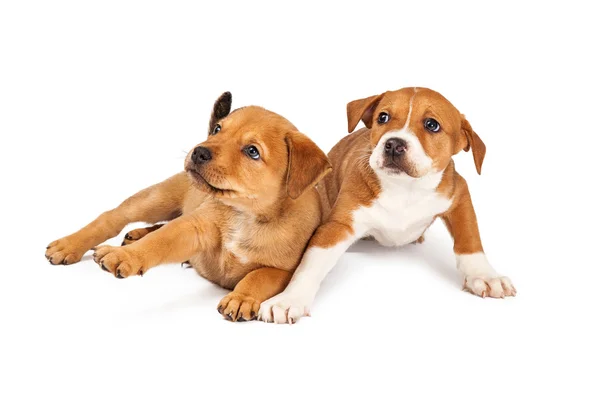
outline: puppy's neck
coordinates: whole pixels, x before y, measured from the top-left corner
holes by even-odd
[[[415,178],[410,176],[405,173],[393,176],[380,171],[374,171],[379,180],[382,189],[387,190],[394,190],[398,188],[417,190],[422,190],[433,191],[439,186],[445,173],[445,169],[438,171],[433,171],[421,177]]]
[[[237,199],[234,201],[227,199],[220,199],[223,203],[230,206],[240,212],[246,215],[251,219],[259,223],[267,223],[274,222],[282,216],[284,210],[289,208],[289,202],[292,200],[285,196],[278,196],[271,199]]]

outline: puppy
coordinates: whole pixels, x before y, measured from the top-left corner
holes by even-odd
[[[464,277],[464,288],[478,296],[499,298],[516,295],[516,291],[509,279],[498,274],[490,265],[483,251],[476,218],[466,182],[455,169],[452,156],[463,150],[472,151],[477,171],[480,175],[486,149],[484,143],[457,109],[439,93],[425,88],[406,88],[350,102],[347,106],[348,132],[352,132],[361,119],[366,126],[341,140],[328,154],[334,170],[320,185],[322,203],[327,216],[310,241],[301,263],[285,291],[262,304],[260,308],[260,318],[266,321],[292,322],[307,314],[321,282],[340,257],[353,242],[363,237],[372,237],[384,246],[398,246],[423,240],[423,234],[437,217],[441,217],[453,238],[458,270]]]
[[[102,268],[119,278],[145,274],[149,269],[162,263],[187,262],[203,277],[225,288],[234,290],[219,302],[218,311],[229,320],[240,321],[255,319],[261,302],[283,291],[299,261],[309,239],[322,220],[319,196],[314,185],[332,169],[328,159],[318,147],[283,117],[256,106],[245,107],[231,112],[231,94],[226,92],[216,101],[210,121],[208,139],[190,151],[185,161],[185,171],[132,196],[115,209],[106,212],[78,232],[53,242],[47,247],[46,256],[51,264],[71,264],[80,260],[85,252],[119,233],[127,224],[138,221],[154,224],[164,220],[170,222],[132,231],[126,235],[122,247],[102,246],[95,248],[94,259]]]

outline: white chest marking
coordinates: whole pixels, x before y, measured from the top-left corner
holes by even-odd
[[[441,180],[444,171],[440,171],[426,176],[419,179],[415,179],[407,176],[391,178],[386,176],[380,176],[382,191],[379,197],[368,207],[362,207],[354,212],[354,222],[364,227],[368,235],[372,236],[381,244],[387,246],[400,246],[417,240],[432,222],[435,216],[446,211],[450,206],[452,201],[436,192],[436,188]]]
[[[244,235],[243,229],[244,225],[244,217],[240,215],[235,217],[231,224],[231,227],[229,232],[224,243],[224,247],[236,257],[241,263],[245,264],[249,262],[248,258],[243,251],[239,246],[240,241],[243,239]]]

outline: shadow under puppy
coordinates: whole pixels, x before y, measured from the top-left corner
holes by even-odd
[[[308,241],[320,222],[322,216],[316,183],[332,169],[326,155],[308,138],[283,117],[257,106],[244,107],[231,112],[231,93],[225,92],[215,103],[210,121],[208,139],[190,151],[185,161],[185,171],[133,195],[116,208],[106,212],[76,233],[53,242],[47,247],[46,256],[52,264],[71,264],[80,260],[85,252],[119,233],[129,223],[142,221],[154,224],[163,221],[171,221],[127,233],[122,247],[102,246],[95,248],[94,259],[102,268],[120,278],[144,274],[151,268],[163,263],[188,262],[203,277],[225,288],[234,290],[219,302],[218,310],[228,319],[238,321],[255,319],[261,302],[279,293],[285,288],[301,258]]]

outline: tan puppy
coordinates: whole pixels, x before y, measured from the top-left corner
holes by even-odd
[[[129,222],[144,221],[153,224],[162,221],[172,221],[166,224],[132,231],[126,235],[123,247],[101,246],[95,249],[94,260],[105,269],[119,278],[145,274],[149,269],[160,264],[187,261],[205,278],[233,291],[220,302],[217,310],[233,322],[255,319],[260,303],[284,289],[299,261],[310,237],[321,221],[321,210],[315,184],[331,170],[330,162],[318,147],[283,117],[256,106],[241,108],[231,113],[231,95],[225,92],[215,104],[210,123],[208,139],[189,153],[184,164],[186,170],[125,200],[120,206],[101,215],[94,221],[76,233],[53,242],[47,247],[46,256],[52,264],[71,264],[79,261],[87,250],[118,234]]]
[[[292,322],[307,314],[321,282],[347,248],[358,239],[369,235],[385,246],[398,246],[423,240],[423,232],[440,216],[453,237],[458,269],[464,276],[464,287],[476,295],[500,298],[515,295],[516,291],[508,278],[500,276],[489,264],[483,251],[476,218],[466,182],[456,171],[451,157],[461,151],[472,150],[477,170],[480,174],[486,147],[465,118],[451,103],[438,93],[425,88],[406,88],[350,102],[347,107],[348,131],[352,132],[361,119],[366,126],[341,140],[329,154],[334,170],[319,187],[325,211],[328,215],[311,240],[301,263],[285,291],[262,304],[260,310],[260,319],[281,323]]]

